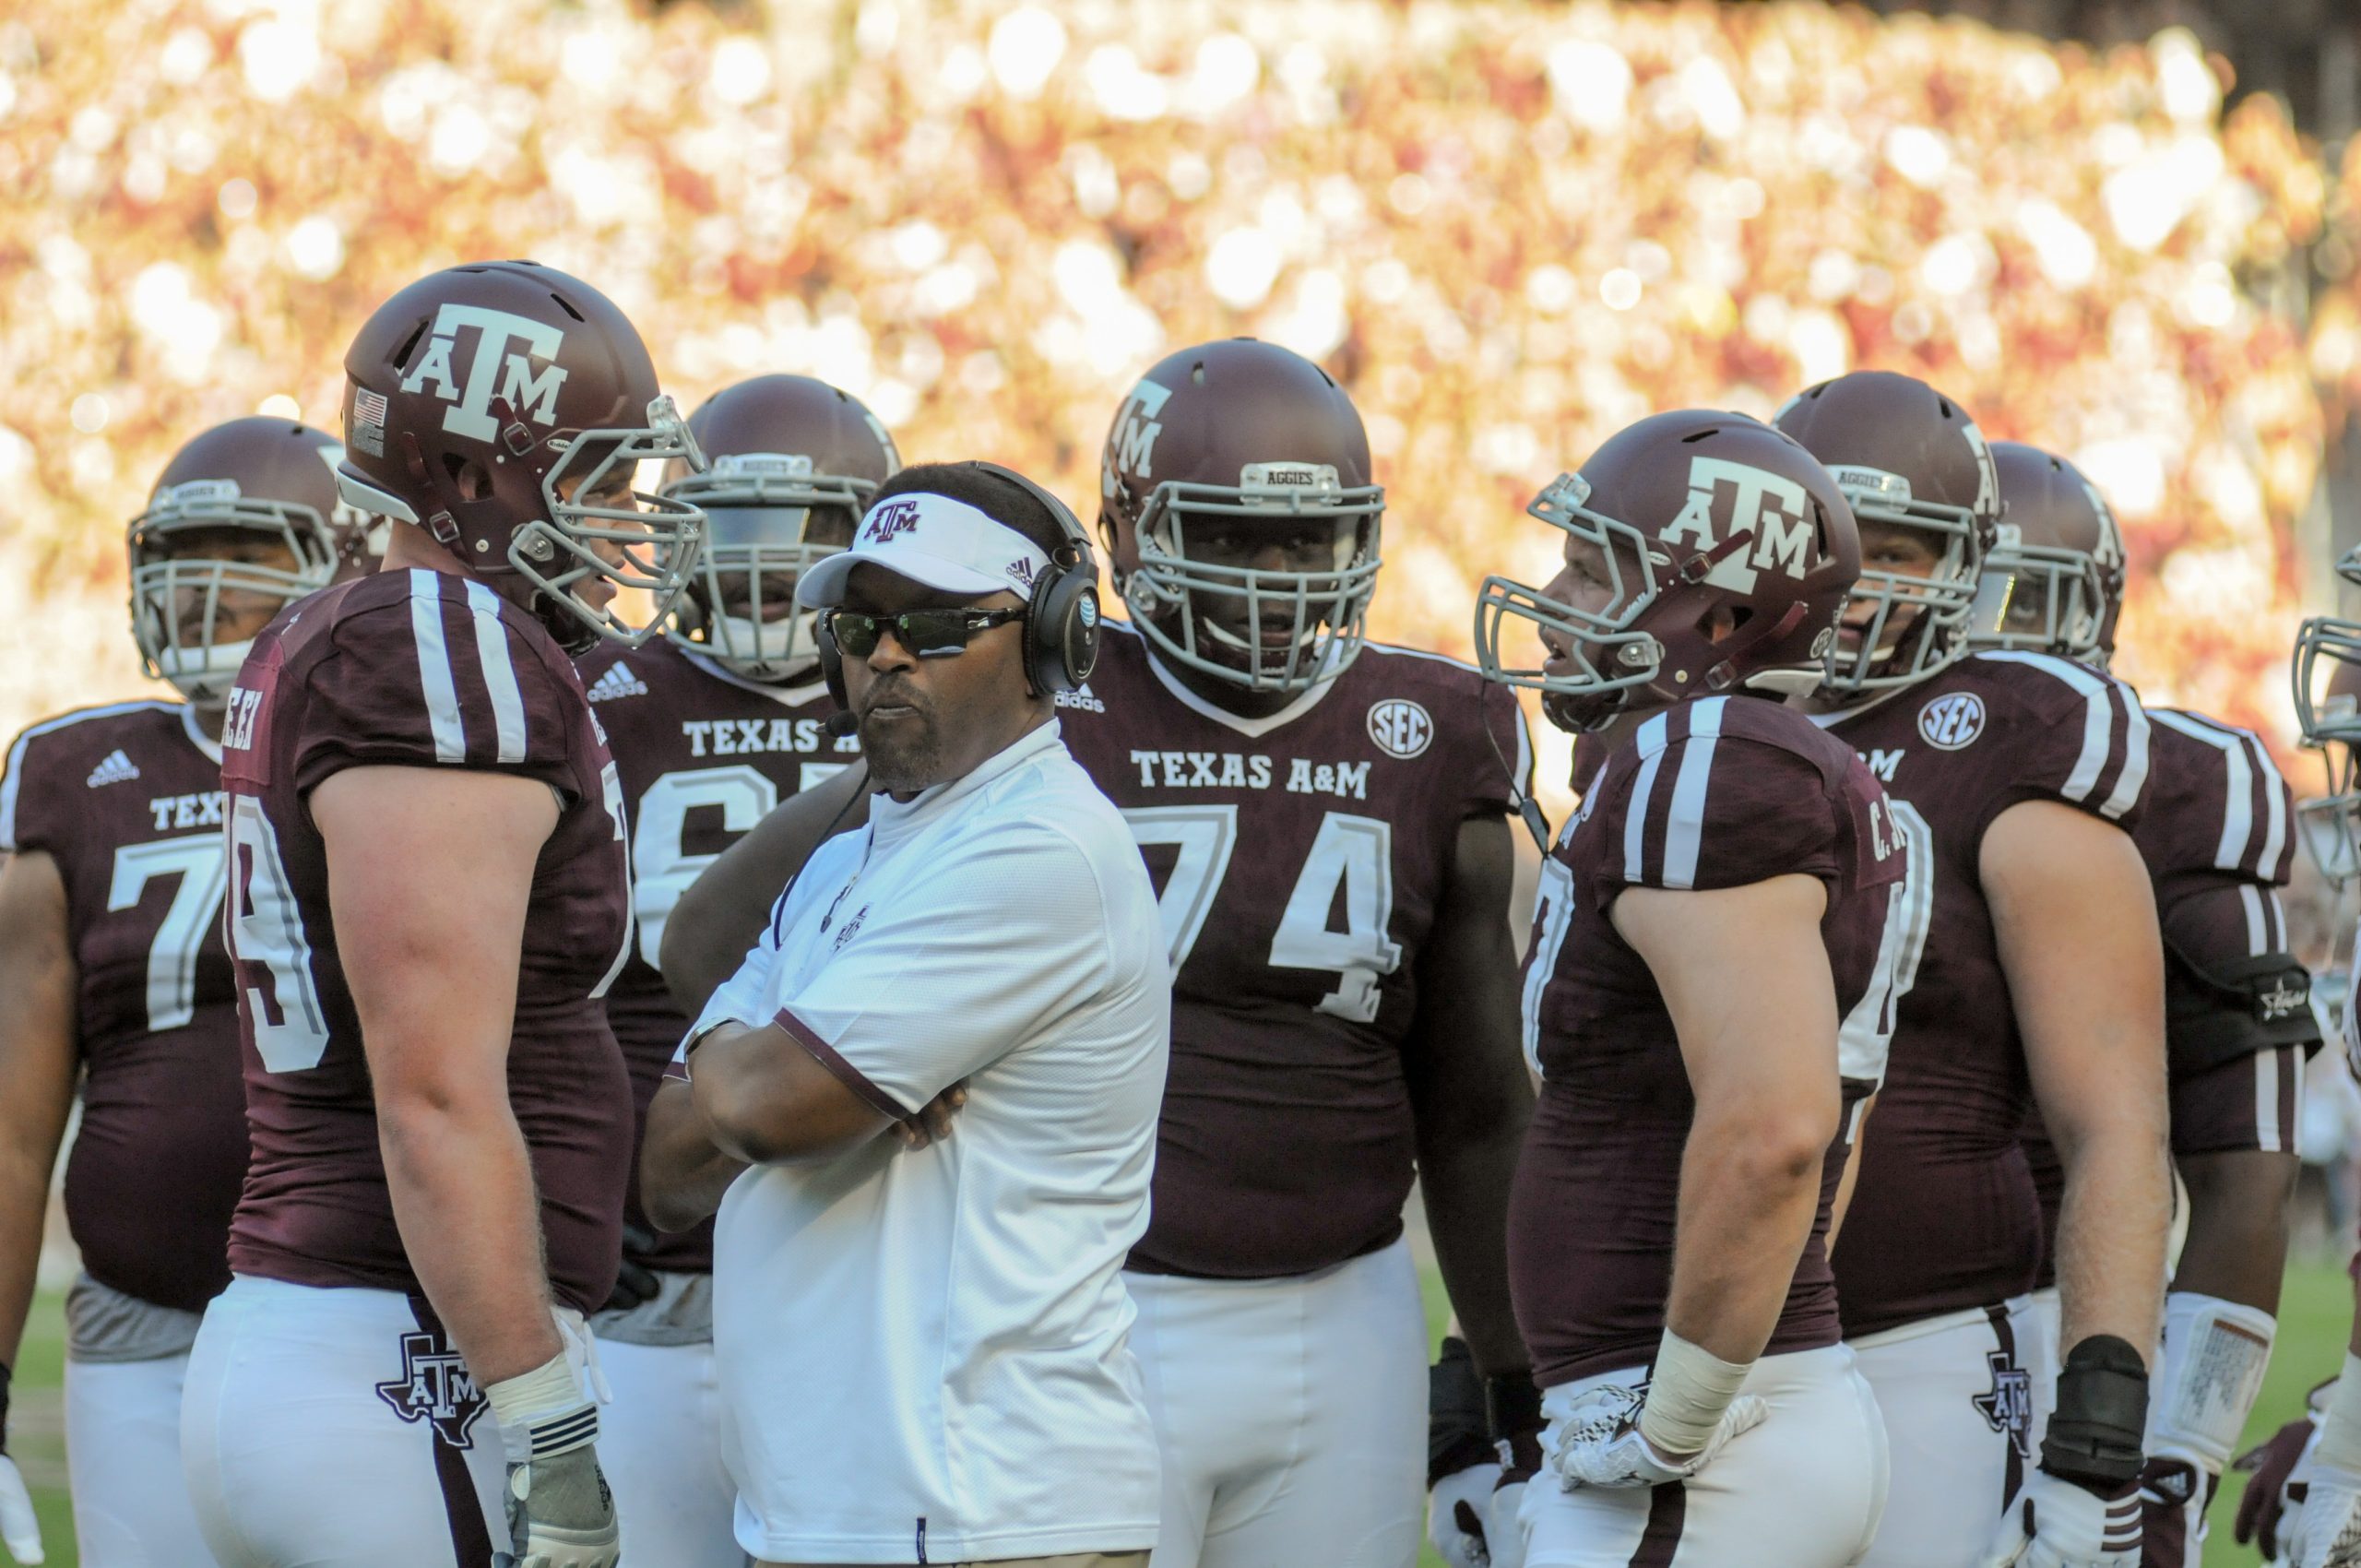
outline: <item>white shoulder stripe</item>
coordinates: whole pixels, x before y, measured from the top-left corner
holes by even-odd
[[[2084,697],[2085,707],[2082,746],[2060,792],[2072,802],[2087,802],[2104,772],[2112,745],[2114,720],[2107,695],[2111,688],[2122,692],[2126,714],[2126,757],[2115,788],[2100,806],[2100,814],[2111,820],[2119,817],[2138,798],[2148,772],[2148,726],[2146,716],[2126,686],[2069,659],[2043,653],[2010,650],[1984,652],[1978,658],[2041,669]]]
[[[438,762],[457,764],[466,761],[466,743],[464,727],[444,628],[438,580],[441,575],[426,568],[411,568],[410,573],[410,613],[422,687]]]
[[[0,775],[0,853],[15,853],[17,849],[17,814],[29,743],[37,737],[89,721],[129,712],[169,709],[182,705],[161,700],[145,699],[83,708],[33,724],[21,732],[7,752],[5,775]]]
[[[495,719],[499,764],[523,763],[527,754],[527,719],[524,702],[512,660],[499,600],[492,590],[478,580],[468,579],[466,588],[474,624],[475,640]]]
[[[2251,883],[2239,884],[2238,890],[2245,913],[2249,956],[2260,956],[2272,951],[2270,926],[2260,889]]]
[[[2240,868],[2253,834],[2252,795],[2253,777],[2249,759],[2236,732],[2212,724],[2196,716],[2171,709],[2158,709],[2153,716],[2156,722],[2220,752],[2225,773],[2225,809],[2213,862],[2215,869],[2234,873]]]
[[[1689,735],[1670,802],[1664,853],[1663,885],[1669,889],[1693,888],[1700,857],[1710,773],[1728,698],[1718,696],[1701,700],[1691,706]]]
[[[1634,737],[1643,759],[1627,803],[1624,842],[1624,881],[1637,884],[1644,879],[1644,826],[1665,743],[1666,714],[1657,714],[1643,723]]]
[[[2257,873],[2266,878],[2273,877],[2287,845],[2289,791],[2267,748],[2254,733],[2242,731],[2244,742],[2254,760],[2256,778],[2264,802],[2265,825],[2263,842],[2256,868]]]

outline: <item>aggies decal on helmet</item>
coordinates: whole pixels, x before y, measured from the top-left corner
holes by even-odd
[[[580,280],[529,262],[507,261],[450,267],[410,285],[382,304],[358,334],[346,358],[344,493],[354,505],[421,526],[472,574],[536,615],[570,652],[584,652],[601,636],[635,645],[668,613],[694,570],[702,538],[702,513],[688,502],[636,493],[631,483],[638,462],[677,460],[702,469],[703,456],[658,382],[641,337],[612,303]],[[610,607],[616,589],[646,591],[655,602],[647,627],[631,626]]]
[[[1133,621],[1163,659],[1260,693],[1300,691],[1340,671],[1358,651],[1378,569],[1383,489],[1372,481],[1367,434],[1347,394],[1319,366],[1276,345],[1240,338],[1183,350],[1152,367],[1118,409],[1102,457],[1100,529]]]
[[[1852,514],[1833,480],[1797,442],[1742,414],[1684,410],[1653,416],[1613,436],[1574,473],[1560,476],[1526,509],[1567,533],[1566,569],[1540,589],[1495,575],[1483,584],[1475,624],[1479,664],[1488,679],[1543,693],[1545,711],[1561,729],[1591,729],[1624,710],[1732,690],[1793,695],[1819,685],[1836,620],[1860,564]],[[1508,620],[1528,623],[1540,630],[1546,659],[1539,665],[1513,665],[1501,644]]]

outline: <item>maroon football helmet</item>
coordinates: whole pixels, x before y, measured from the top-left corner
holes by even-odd
[[[1924,535],[1937,559],[1925,574],[1866,565],[1853,592],[1853,603],[1871,611],[1864,627],[1844,632],[1826,683],[1840,695],[1913,684],[1964,655],[1966,626],[1987,550],[1992,545],[2002,508],[1996,473],[1984,437],[1963,406],[1921,381],[1891,372],[1863,371],[1816,385],[1797,395],[1775,415],[1776,427],[1803,445],[1836,478],[1859,525],[1890,524]]]
[[[1573,473],[1560,475],[1526,509],[1570,536],[1566,567],[1542,589],[1493,575],[1483,583],[1474,628],[1479,665],[1488,680],[1541,692],[1546,713],[1562,730],[1590,731],[1626,711],[1663,707],[1689,696],[1738,691],[1785,697],[1819,687],[1838,618],[1860,570],[1854,515],[1834,479],[1797,441],[1743,414],[1682,410],[1648,417],[1612,437]],[[1544,663],[1513,664],[1502,652],[1506,622],[1524,621],[1542,633]]]
[[[695,567],[703,517],[691,503],[637,493],[630,487],[638,462],[676,460],[703,468],[694,442],[658,384],[641,337],[611,302],[579,280],[531,262],[505,261],[449,267],[408,287],[380,306],[360,331],[346,357],[344,493],[357,505],[421,527],[472,574],[536,613],[568,649],[581,652],[603,636],[635,646],[669,612]],[[651,595],[655,611],[647,627],[635,627],[581,591],[599,582]]]
[[[342,448],[326,434],[290,420],[256,416],[234,420],[204,432],[181,447],[159,477],[149,505],[127,528],[133,633],[148,675],[167,681],[200,707],[221,703],[253,640],[230,631],[231,623],[255,620],[257,610],[281,608],[330,583],[352,540],[364,537],[370,523],[340,500],[336,473]]]
[[[1100,530],[1133,622],[1162,658],[1253,691],[1299,691],[1343,670],[1358,652],[1378,569],[1383,490],[1372,481],[1368,441],[1360,418],[1346,392],[1319,365],[1275,345],[1243,338],[1198,345],[1172,354],[1149,370],[1117,410],[1102,458]]]
[[[2125,579],[2125,549],[2119,529],[2102,497],[2083,474],[2067,460],[2022,443],[1996,442],[1990,446],[2005,515],[1985,563],[1966,641],[1972,648],[2016,649],[2053,653],[2104,667],[2111,659]]]
[[[768,374],[736,384],[709,398],[688,420],[689,429],[712,466],[701,473],[676,463],[662,493],[698,505],[706,517],[702,561],[666,633],[676,644],[707,655],[744,679],[777,684],[815,671],[814,612],[795,608],[795,584],[809,566],[850,544],[856,524],[881,483],[900,469],[899,454],[883,423],[860,400],[825,382],[801,375]]]

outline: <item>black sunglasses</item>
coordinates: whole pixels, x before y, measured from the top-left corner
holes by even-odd
[[[984,612],[961,608],[920,610],[888,615],[872,615],[840,608],[828,612],[827,625],[843,655],[864,659],[875,649],[884,632],[890,627],[903,646],[918,658],[953,657],[964,652],[977,633],[1023,619],[1026,612],[1021,607]]]

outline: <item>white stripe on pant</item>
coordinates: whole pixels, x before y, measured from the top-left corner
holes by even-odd
[[[1654,1489],[1563,1489],[1547,1468],[1526,1490],[1519,1519],[1526,1534],[1525,1568],[1844,1568],[1862,1559],[1886,1506],[1886,1442],[1877,1401],[1842,1345],[1763,1358],[1750,1371],[1742,1391],[1766,1399],[1771,1411],[1760,1428],[1736,1439],[1693,1479]],[[1631,1368],[1575,1381],[1546,1391],[1544,1451],[1553,1450],[1556,1425],[1578,1394],[1604,1383],[1636,1384],[1645,1369]]]

